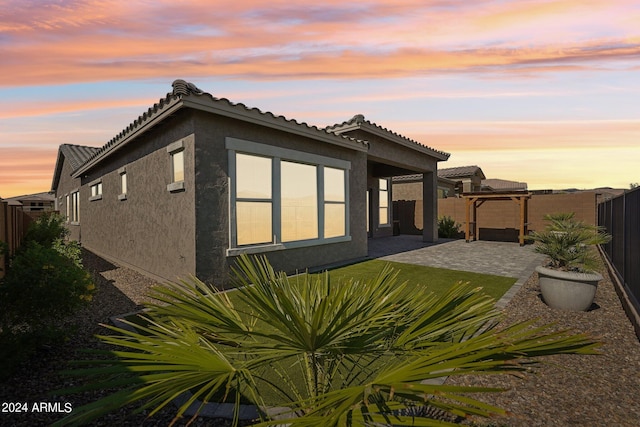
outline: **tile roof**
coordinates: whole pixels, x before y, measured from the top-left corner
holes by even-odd
[[[59,147],[52,183],[51,190],[55,191],[59,182],[63,164],[63,157],[68,161],[73,172],[76,170],[82,165],[93,155],[98,151],[98,148],[71,144],[63,144]]]
[[[278,128],[291,132],[360,150],[365,152],[368,146],[367,142],[344,136],[292,119],[288,119],[281,115],[277,116],[270,112],[264,112],[257,108],[250,108],[241,103],[234,103],[225,98],[217,98],[208,93],[201,90],[191,83],[178,79],[172,83],[173,90],[147,110],[122,131],[89,157],[75,174],[76,175],[88,169],[125,143],[131,138],[163,116],[186,106],[207,111],[226,116],[257,123],[274,128]]]
[[[456,167],[440,169],[438,171],[438,177],[453,178],[474,175],[479,171],[482,177],[484,178],[484,174],[479,166],[474,165],[472,166],[468,166]]]
[[[96,153],[100,150],[96,147],[85,146],[69,144],[61,144],[60,149],[70,163],[74,171],[79,167]]]
[[[50,192],[42,192],[40,193],[31,194],[12,197],[5,199],[6,200],[25,201],[23,200],[34,201],[42,201],[51,202],[55,200],[55,196]]]
[[[449,158],[450,154],[427,146],[407,137],[399,134],[365,119],[364,115],[360,114],[357,114],[347,121],[327,127],[326,129],[331,132],[340,133],[359,128],[375,133],[381,134],[381,136],[385,137],[409,147],[424,152],[433,156],[440,160],[446,160]]]

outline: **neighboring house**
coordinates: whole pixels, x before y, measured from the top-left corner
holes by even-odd
[[[448,158],[448,154],[427,147],[356,116],[349,121],[323,129],[214,97],[181,80],[175,80],[172,91],[101,148],[61,145],[52,184],[59,210],[67,215],[73,237],[94,253],[157,278],[171,280],[191,274],[219,286],[227,285],[230,268],[239,254],[265,254],[276,269],[292,272],[367,257],[367,237],[392,235],[391,178],[396,175],[421,174],[424,191],[424,241],[437,240],[437,163]]]
[[[55,195],[51,192],[43,192],[34,194],[18,196],[4,199],[14,204],[19,204],[24,212],[46,212],[54,210],[55,206]]]
[[[438,178],[447,178],[456,181],[462,181],[462,193],[475,192],[482,191],[482,180],[486,179],[485,175],[480,167],[473,165],[475,166],[468,166],[440,169],[438,172]]]
[[[499,192],[514,191],[527,191],[527,183],[523,182],[514,181],[499,179],[483,179],[482,182],[482,192],[490,192],[495,191]]]

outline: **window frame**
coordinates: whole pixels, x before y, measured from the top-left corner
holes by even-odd
[[[379,227],[387,227],[391,226],[391,179],[387,178],[378,178],[378,223]],[[383,218],[380,214],[383,208],[387,210],[386,218],[386,222],[382,222]],[[386,207],[381,204],[383,197],[386,199]],[[385,189],[382,189],[381,184],[382,182],[386,182]]]
[[[184,182],[186,171],[185,145],[183,139],[170,144],[166,148],[167,152],[169,155],[170,182],[167,186],[167,191],[172,192],[185,191],[185,180]],[[182,180],[176,180],[175,162],[176,156],[181,153],[182,159]]]
[[[118,200],[122,201],[127,199],[128,189],[128,180],[126,167],[123,167],[118,170],[118,175],[120,179],[120,193],[118,196]]]
[[[71,215],[70,222],[73,225],[80,225],[80,191],[81,190],[77,189],[70,192],[70,196],[71,202],[70,211]]]
[[[350,210],[349,197],[349,184],[351,165],[350,161],[249,141],[231,137],[226,137],[225,146],[228,152],[229,176],[229,247],[227,251],[227,256],[234,256],[245,253],[257,253],[294,248],[321,245],[332,243],[351,241],[349,214]],[[237,174],[236,163],[236,153],[272,158],[272,232],[274,238],[272,243],[241,246],[237,244],[236,203],[236,178]],[[308,164],[316,167],[316,189],[318,220],[318,226],[317,238],[282,242],[281,199],[281,161]],[[325,238],[324,221],[325,216],[324,183],[324,167],[344,170],[345,219],[345,235]]]
[[[90,190],[90,194],[89,201],[92,201],[101,200],[103,196],[103,189],[102,178],[100,178],[91,182],[90,182],[88,186]]]

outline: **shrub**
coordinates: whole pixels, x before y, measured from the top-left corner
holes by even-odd
[[[461,225],[455,222],[455,220],[449,216],[443,216],[438,219],[438,237],[443,238],[453,238],[458,237],[459,231]]]
[[[84,302],[91,300],[94,287],[91,275],[82,268],[79,245],[75,242],[66,243],[63,239],[67,233],[60,215],[44,215],[30,225],[23,244],[12,258],[5,276],[0,282],[0,340],[2,367],[1,378],[9,375],[17,363],[25,359],[42,345],[57,341],[66,333],[59,328],[59,320],[71,314]]]
[[[30,330],[49,323],[53,320],[71,314],[82,302],[90,299],[93,286],[91,275],[77,265],[74,260],[62,254],[53,248],[48,248],[35,242],[27,242],[12,260],[9,269],[0,289],[1,304],[5,314],[12,325],[27,325]]]
[[[69,233],[64,224],[64,217],[55,213],[46,213],[31,223],[25,235],[24,242],[36,242],[45,247],[51,248],[57,240],[64,239]]]
[[[582,272],[596,271],[600,258],[589,246],[604,244],[611,240],[611,236],[604,232],[602,227],[588,224],[574,219],[574,213],[545,214],[544,218],[548,223],[546,229],[539,232],[533,232],[527,238],[537,243],[534,250],[539,253],[546,255],[549,259],[549,267],[560,270]]]

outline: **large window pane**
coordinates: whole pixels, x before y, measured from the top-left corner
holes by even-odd
[[[326,167],[324,169],[324,190],[325,192],[324,197],[325,201],[344,202],[345,200],[345,170]]]
[[[325,216],[324,237],[326,238],[344,236],[346,232],[345,227],[345,205],[340,203],[336,204],[325,204]]]
[[[267,243],[272,241],[272,204],[269,202],[242,202],[240,201],[236,203],[237,231],[237,244],[241,245]]]
[[[236,198],[267,199],[271,199],[272,195],[271,187],[272,185],[272,160],[268,158],[237,153],[236,158]]]
[[[317,166],[281,161],[281,237],[283,242],[318,238],[317,182]]]

